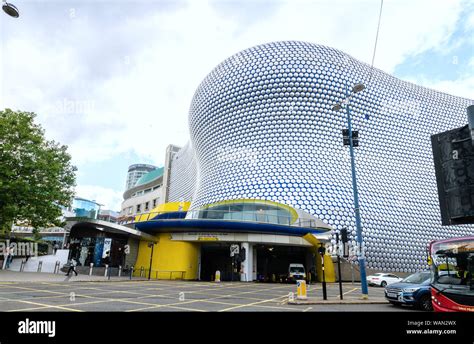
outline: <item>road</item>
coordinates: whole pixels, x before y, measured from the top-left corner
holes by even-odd
[[[289,293],[296,293],[296,286],[292,284],[279,284],[227,282],[221,283],[154,280],[150,281],[130,281],[46,282],[0,282],[0,311],[12,312],[23,311],[33,312],[38,311],[61,311],[65,312],[110,311],[136,312],[147,311],[181,311],[204,312],[213,311],[220,312],[249,311],[284,312],[371,311],[391,312],[396,311],[416,311],[407,307],[396,307],[387,303],[371,304],[338,304],[292,305],[288,304]],[[360,292],[359,285],[348,283],[344,287],[345,299],[357,299]],[[328,300],[336,302],[339,298],[338,284],[328,284]],[[321,283],[308,286],[308,296],[322,299]],[[383,289],[374,287],[369,290],[370,299],[383,302]]]

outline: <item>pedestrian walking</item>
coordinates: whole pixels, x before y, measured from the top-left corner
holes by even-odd
[[[12,245],[7,248],[7,256],[6,265],[5,269],[9,269],[11,262],[12,264],[14,253],[14,246]]]
[[[53,251],[54,251],[54,255],[56,255],[57,251],[59,248],[59,246],[57,242],[54,242]]]
[[[75,259],[73,257],[70,261],[70,265],[68,271],[67,270],[66,276],[70,276],[68,275],[72,272],[74,272],[76,276],[78,275],[77,270],[76,272],[75,268],[77,265],[77,263]]]
[[[10,261],[10,257],[11,251],[10,246],[7,246],[5,250],[4,259],[4,269],[8,269],[9,267]]]

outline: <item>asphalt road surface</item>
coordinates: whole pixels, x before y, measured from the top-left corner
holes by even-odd
[[[402,311],[416,312],[411,307],[399,307],[388,304],[338,304],[292,305],[288,304],[289,293],[296,293],[296,286],[292,284],[222,282],[224,283],[151,280],[153,281],[121,281],[107,282],[101,281],[79,282],[0,282],[0,311],[9,312],[26,311],[30,312],[39,311],[81,312],[96,311],[152,312],[177,311],[208,312],[250,311],[303,312],[344,311],[379,311],[383,312]],[[357,298],[360,291],[358,284],[345,283],[343,290],[346,299]],[[322,299],[321,283],[308,286],[308,296]],[[328,284],[328,300],[339,300],[338,284]],[[369,292],[370,299],[383,300],[383,288],[370,287]]]

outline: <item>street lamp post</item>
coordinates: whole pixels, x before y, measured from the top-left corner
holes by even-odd
[[[355,164],[354,147],[352,133],[352,123],[349,105],[350,95],[346,88],[346,97],[342,103],[344,103],[346,109],[350,152],[351,164],[352,182],[354,201],[354,208],[356,225],[357,241],[359,246],[357,254],[358,258],[360,272],[361,286],[362,298],[368,298],[368,291],[365,266],[365,254],[363,246],[362,230],[360,214],[359,200]],[[352,94],[362,91],[366,87],[362,84],[356,84],[352,90]],[[333,110],[338,111],[343,107],[339,102],[333,108]]]

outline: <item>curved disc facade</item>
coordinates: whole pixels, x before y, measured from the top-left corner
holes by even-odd
[[[473,234],[473,226],[441,227],[437,191],[429,135],[464,125],[466,121],[466,107],[474,101],[448,95],[402,81],[376,69],[370,79],[370,67],[337,50],[323,46],[301,42],[275,42],[254,47],[236,54],[220,64],[206,77],[197,90],[191,104],[189,119],[193,152],[189,153],[188,160],[196,159],[197,179],[195,186],[188,184],[188,190],[194,190],[191,209],[229,199],[264,199],[286,204],[314,215],[336,228],[348,227],[355,234],[351,173],[348,147],[342,145],[342,129],[347,128],[345,111],[335,112],[331,107],[345,97],[346,88],[365,81],[367,88],[351,98],[350,104],[353,120],[353,129],[359,131],[360,146],[355,148],[363,232],[368,267],[396,271],[415,271],[426,267],[426,247],[431,239]]]

